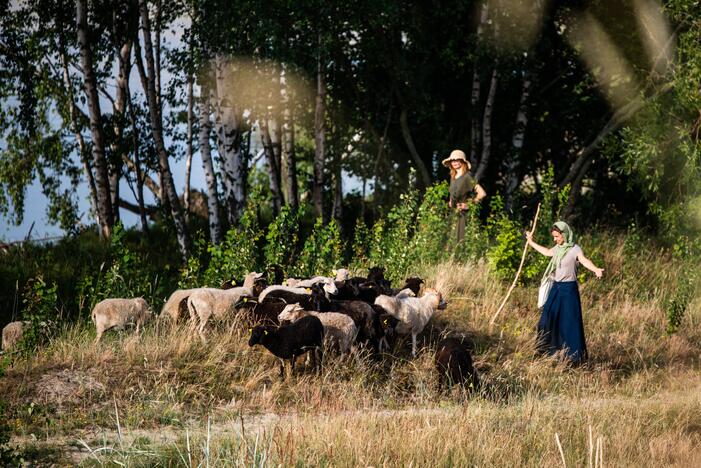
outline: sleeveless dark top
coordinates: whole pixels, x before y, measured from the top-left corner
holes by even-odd
[[[474,191],[476,183],[472,176],[468,172],[459,177],[451,180],[449,188],[450,198],[453,204],[466,202],[472,195]]]

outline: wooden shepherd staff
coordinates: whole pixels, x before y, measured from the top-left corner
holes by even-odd
[[[524,247],[520,264],[515,277],[507,293],[498,309],[490,321],[489,326],[490,330],[491,330],[499,314],[504,307],[509,297],[516,285],[524,263],[528,247],[528,243],[526,240]],[[536,227],[540,209],[540,203],[539,203],[532,223],[532,227],[529,234],[533,235]]]

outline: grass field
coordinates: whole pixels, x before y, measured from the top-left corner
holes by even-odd
[[[326,357],[322,376],[306,373],[281,383],[275,359],[263,349],[247,347],[247,327],[237,322],[220,325],[204,344],[184,326],[150,325],[139,338],[128,333],[110,334],[96,346],[91,324],[67,325],[58,338],[35,355],[14,355],[0,382],[0,391],[6,402],[5,414],[13,436],[11,443],[28,458],[61,465],[114,463],[132,466],[309,465],[368,466],[701,466],[701,300],[692,302],[678,332],[668,336],[665,311],[681,269],[666,252],[647,251],[627,256],[623,239],[614,239],[609,247],[595,249],[606,270],[603,281],[586,275],[581,290],[590,361],[574,369],[554,357],[536,357],[533,330],[538,318],[535,287],[517,287],[493,330],[487,325],[509,285],[494,279],[485,264],[441,264],[414,271],[447,293],[449,308],[437,314],[423,335],[423,350],[412,360],[407,343],[381,359]],[[448,332],[468,336],[483,385],[479,393],[473,396],[458,388],[440,393],[433,365],[433,343]]]

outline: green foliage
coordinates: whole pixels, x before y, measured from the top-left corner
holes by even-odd
[[[275,264],[280,265],[286,271],[290,269],[294,264],[296,256],[299,239],[298,228],[299,230],[299,214],[286,205],[282,208],[280,213],[269,226],[264,251],[265,260],[267,265]]]
[[[456,213],[452,217],[452,222],[455,230],[458,222],[458,216],[465,216],[465,232],[463,241],[455,245],[454,250],[454,258],[459,261],[476,261],[484,256],[489,246],[489,237],[488,232],[483,226],[480,218],[481,204],[473,203],[468,203],[468,208],[464,213],[460,215]],[[455,239],[456,235],[454,231],[451,238]]]
[[[240,221],[240,226],[229,229],[220,245],[214,246],[209,246],[208,251],[210,255],[209,265],[203,275],[201,284],[212,287],[217,287],[222,283],[233,278],[241,278],[251,271],[256,271],[258,264],[258,243],[262,234],[257,224],[257,220],[254,211],[249,207],[244,213]]]
[[[666,309],[667,325],[666,330],[668,334],[673,334],[680,328],[689,306],[694,297],[696,279],[694,274],[690,273],[679,279],[676,290],[674,294],[667,304]]]
[[[34,350],[40,345],[47,342],[55,332],[58,324],[59,314],[57,288],[56,283],[48,284],[39,276],[28,282],[22,295],[23,310],[22,315],[23,320],[29,322],[29,326],[23,329],[21,344],[21,348],[28,351]]]
[[[448,196],[448,182],[442,182],[429,187],[425,192],[416,216],[416,230],[414,235],[411,249],[414,254],[417,263],[436,263],[446,258],[447,252],[446,247],[449,243],[449,237],[451,233],[450,224],[450,209],[445,201]]]
[[[371,239],[370,232],[365,222],[362,217],[358,217],[356,221],[353,244],[352,247],[352,262],[358,267],[368,267],[370,252],[370,245]]]
[[[377,222],[373,229],[373,245],[370,259],[372,264],[386,266],[386,277],[391,281],[399,281],[404,278],[414,260],[414,253],[411,247],[411,243],[418,199],[418,192],[409,190],[407,193],[400,195],[400,202],[389,212],[385,221]]]
[[[184,267],[180,270],[180,278],[178,282],[178,289],[187,289],[197,287],[201,284],[200,274],[202,267],[202,260],[206,251],[207,251],[208,245],[203,231],[199,230],[193,238],[193,247]]]
[[[488,229],[495,237],[495,244],[490,247],[487,253],[487,258],[491,267],[499,278],[506,279],[513,277],[518,267],[520,261],[524,239],[521,228],[518,223],[508,217],[504,210],[504,205],[500,195],[493,196],[490,206],[491,212],[488,222]]]
[[[322,218],[318,217],[310,236],[306,239],[295,268],[295,275],[298,275],[310,277],[316,275],[330,275],[332,270],[341,266],[343,259],[344,243],[341,238],[341,232],[337,221],[333,220],[324,226]]]
[[[88,316],[94,305],[106,298],[123,298],[144,297],[149,303],[153,300],[158,280],[158,275],[152,275],[147,267],[148,263],[147,255],[140,255],[127,246],[126,239],[126,232],[120,223],[116,223],[110,241],[109,260],[101,265],[97,275],[87,272],[79,284],[78,289],[79,302],[83,316]]]

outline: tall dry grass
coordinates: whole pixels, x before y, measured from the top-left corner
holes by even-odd
[[[222,324],[209,332],[206,345],[185,326],[151,325],[138,337],[129,333],[113,334],[95,345],[92,324],[70,326],[46,348],[29,357],[16,357],[0,383],[0,392],[6,399],[16,440],[27,440],[32,433],[40,440],[88,440],[90,446],[101,443],[97,434],[106,428],[114,438],[117,416],[124,433],[171,434],[176,441],[142,450],[116,449],[88,457],[96,463],[115,460],[132,464],[196,465],[202,461],[248,464],[255,462],[350,465],[562,465],[554,434],[558,435],[567,465],[583,465],[589,461],[589,426],[595,442],[599,436],[607,464],[653,466],[698,464],[701,428],[701,377],[698,370],[701,353],[701,304],[695,299],[679,332],[670,336],[666,333],[665,305],[678,280],[681,268],[666,252],[627,253],[621,238],[608,247],[595,245],[588,250],[584,249],[607,268],[604,281],[587,274],[580,286],[590,361],[574,370],[557,357],[535,356],[534,326],[538,319],[535,286],[518,286],[493,330],[487,325],[509,285],[495,280],[487,265],[447,263],[420,267],[414,272],[445,293],[450,307],[438,312],[422,336],[424,349],[412,360],[407,342],[379,360],[364,354],[357,359],[327,355],[321,376],[303,372],[290,381],[280,382],[276,359],[260,347],[247,347],[248,327],[241,323]],[[478,395],[470,395],[458,388],[440,393],[433,365],[433,343],[449,333],[468,337],[483,385]],[[282,421],[260,425],[256,431],[224,435],[225,425],[250,422],[255,415],[285,415]],[[215,418],[215,432],[207,439],[204,428],[208,416]],[[183,458],[189,435],[191,458]],[[208,442],[209,456],[200,450]]]

